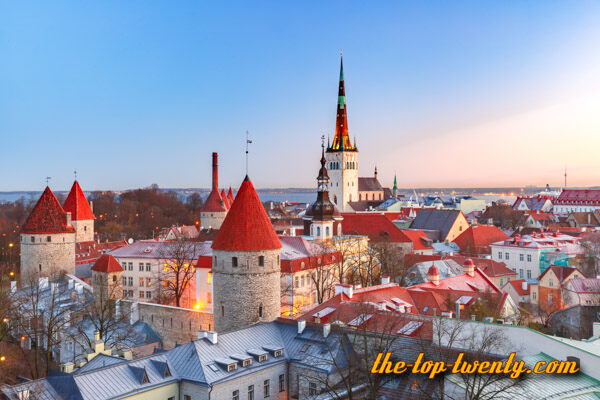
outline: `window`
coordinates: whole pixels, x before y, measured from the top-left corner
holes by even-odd
[[[305,283],[305,277],[303,276],[301,276],[301,287],[304,287]]]
[[[554,294],[550,293],[548,295],[548,304],[551,305],[552,305],[553,301],[553,295]]]
[[[232,257],[232,266],[234,267],[238,267],[238,258],[236,257]]]
[[[140,298],[144,298],[145,296],[145,295],[144,291],[139,291],[139,296]]]
[[[500,281],[500,286],[503,286],[503,278],[501,278]]]
[[[325,232],[326,236],[328,236],[330,235],[330,230],[328,226],[324,229],[326,229],[326,234]]]
[[[237,369],[237,363],[234,363],[227,365],[227,371],[229,372]]]
[[[112,278],[114,279],[112,279],[114,283],[115,282],[117,281],[117,276],[115,275],[114,274]]]
[[[309,394],[310,396],[314,396],[317,395],[317,386],[315,382],[310,382],[309,385]]]
[[[127,279],[126,277],[122,277],[122,285],[125,286],[127,285]]]
[[[146,280],[146,286],[149,287],[151,286],[151,278],[147,277]]]
[[[507,251],[505,254],[505,259],[508,260],[509,260],[509,254]]]
[[[532,292],[533,301],[534,300],[536,300],[537,296],[537,292]]]
[[[146,263],[146,272],[150,272],[151,270],[151,265],[150,263]]]
[[[528,254],[527,257],[527,262],[531,262],[532,258],[530,254]]]
[[[298,288],[299,286],[299,278],[297,275],[295,278],[295,287]]]
[[[133,271],[133,264],[134,263],[130,262],[128,264],[129,269],[128,267],[129,271]]]
[[[250,385],[249,387],[248,385],[248,400],[254,400],[254,385]]]
[[[133,286],[133,277],[128,277],[128,284],[129,286]]]
[[[207,303],[210,303],[208,304],[212,303],[212,294],[211,292],[207,292]]]
[[[133,290],[128,290],[128,297],[133,297]]]
[[[549,279],[549,287],[553,287],[553,279]]]
[[[47,242],[51,242],[51,236],[47,236],[46,239]]]
[[[498,252],[498,258],[501,259],[502,259],[502,252]]]
[[[260,355],[259,356],[259,360],[257,361],[262,362],[267,360],[267,354],[262,354]]]
[[[519,254],[519,261],[522,261],[520,262],[524,261],[524,254]]]
[[[125,262],[122,263],[123,270],[125,270],[126,272],[127,268],[127,263]]]
[[[144,286],[144,278],[139,278],[139,286],[142,287]]]
[[[34,243],[35,242],[35,238],[36,237],[32,236],[31,236],[30,240],[31,238],[31,243]]]
[[[321,232],[320,227],[317,227],[317,236],[320,236]]]
[[[523,279],[524,274],[523,273],[523,269],[519,269],[519,278],[522,279]]]
[[[245,359],[247,360],[243,360],[242,365],[244,367],[246,367],[252,364],[252,359]]]
[[[144,271],[144,263],[139,263],[139,271],[142,272]]]
[[[264,397],[266,398],[270,396],[270,380],[268,379],[264,381]]]
[[[285,376],[286,375],[282,374],[280,375],[279,376],[279,392],[281,392],[285,391]]]
[[[260,267],[264,266],[264,256],[259,256],[258,261],[259,266],[262,266]]]
[[[278,357],[282,355],[283,353],[283,351],[281,350],[276,350],[274,353],[274,357]]]
[[[232,400],[238,400],[240,399],[239,394],[239,390],[234,390],[232,393]]]
[[[225,311],[224,306],[221,306],[221,311],[223,317],[225,315]]]
[[[531,279],[531,270],[527,270],[527,279]]]
[[[262,319],[263,315],[263,308],[262,303],[259,307],[259,317],[261,317]]]
[[[127,290],[123,290],[123,297],[127,297]]]
[[[184,395],[184,400],[191,400],[191,396],[189,395]]]
[[[212,282],[212,274],[213,273],[209,272],[207,274],[207,284],[211,284]]]
[[[151,299],[152,298],[151,291],[146,291],[146,297],[147,299]]]

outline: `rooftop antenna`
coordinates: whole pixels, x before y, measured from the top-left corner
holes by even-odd
[[[46,178],[46,182],[47,186],[49,186],[49,182],[51,179],[51,177],[47,176]]]
[[[564,186],[566,189],[567,185],[567,168],[565,165],[564,180]]]
[[[245,150],[246,158],[246,177],[248,174],[248,163],[249,151],[249,147],[248,145],[252,143],[252,140],[249,140],[249,133],[250,132],[246,131],[246,152]]]

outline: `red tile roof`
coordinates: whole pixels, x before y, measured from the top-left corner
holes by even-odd
[[[512,280],[508,282],[515,290],[519,296],[523,296],[531,294],[530,293],[530,285],[527,285],[527,289],[523,291],[523,282],[527,282],[523,279],[519,279],[517,280]]]
[[[223,212],[227,211],[224,201],[219,193],[218,189],[213,189],[210,193],[203,206],[201,212]]]
[[[221,250],[240,251],[248,251],[280,249],[282,246],[253,185],[247,175],[238,191],[237,195],[212,245],[213,249]]]
[[[509,238],[508,236],[497,227],[489,225],[479,225],[477,226],[471,226],[458,236],[453,242],[456,243],[465,254],[473,254],[490,253],[490,244],[495,242],[502,241]]]
[[[34,207],[21,229],[21,233],[31,233],[35,234],[52,233],[71,233],[76,232],[71,225],[67,226],[66,221],[66,214],[59,202],[49,187],[46,187],[40,198]]]
[[[593,190],[587,189],[564,189],[561,193],[557,199],[556,198],[555,204],[580,205],[600,205],[600,190],[594,189]]]
[[[579,272],[583,277],[583,274],[577,268],[560,266],[558,265],[551,265],[539,276],[538,281],[542,279],[542,277],[548,273],[551,269],[561,284],[565,279],[567,279],[572,273]]]
[[[393,242],[411,242],[411,239],[389,219],[383,213],[342,213],[343,218],[342,223],[342,230],[344,234],[351,234],[366,235],[374,242],[388,241]]]
[[[97,243],[94,241],[77,242],[75,249],[76,265],[86,264],[91,263],[98,259],[101,255],[128,245],[124,239],[120,241]]]
[[[122,272],[123,269],[119,262],[115,258],[115,257],[109,254],[103,254],[94,264],[91,269],[94,271],[107,273],[116,272]]]
[[[487,276],[492,278],[506,276],[516,275],[516,273],[507,267],[505,263],[485,258],[471,258],[477,268],[481,269]],[[409,268],[418,263],[430,261],[436,261],[441,259],[442,255],[424,255],[412,253],[405,254],[404,263],[404,267]],[[450,256],[445,256],[444,260],[450,259],[455,261],[458,265],[464,265],[465,262],[469,257],[458,255],[454,255]]]
[[[224,205],[226,209],[229,209],[231,205],[229,201],[229,199],[224,189],[222,189],[220,193],[221,198],[223,201]]]
[[[96,219],[89,204],[77,180],[75,180],[70,192],[63,205],[64,212],[71,212],[72,220],[91,220]]]
[[[403,229],[402,231],[406,236],[410,238],[413,243],[413,250],[420,250],[433,249],[432,242],[426,235],[422,230],[417,230]]]

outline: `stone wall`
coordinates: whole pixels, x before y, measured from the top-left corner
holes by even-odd
[[[593,322],[597,320],[596,317],[600,311],[600,306],[580,306],[578,305],[554,312],[550,318],[550,326],[553,333],[561,336],[579,340],[587,339],[593,336]]]
[[[94,240],[94,220],[73,220],[72,223],[76,231],[76,241],[77,243],[81,242],[92,241]]]
[[[131,322],[141,321],[150,325],[161,338],[163,343],[163,348],[167,350],[173,348],[178,344],[182,344],[198,338],[198,331],[203,330],[214,330],[213,316],[209,313],[188,309],[149,303],[145,303],[128,300],[120,300],[119,303],[120,312],[125,312],[129,314]]]
[[[253,251],[231,251],[213,250],[213,298],[215,322],[215,329],[219,332],[225,332],[237,329],[259,321],[271,321],[279,317],[281,304],[280,279],[280,248],[275,250]],[[264,266],[259,266],[259,256],[264,256]],[[233,257],[237,258],[238,267],[233,267]]]
[[[21,281],[25,282],[33,276],[50,276],[55,274],[60,271],[64,271],[70,274],[75,274],[75,233],[61,233],[59,234],[21,234]]]
[[[200,224],[202,228],[220,229],[221,226],[228,212],[200,212]]]

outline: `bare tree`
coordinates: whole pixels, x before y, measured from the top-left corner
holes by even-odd
[[[376,248],[369,247],[365,253],[360,257],[355,258],[349,263],[349,267],[347,271],[347,277],[348,283],[355,285],[361,285],[362,287],[366,287],[378,284],[381,282],[381,266],[379,256],[379,252]]]
[[[381,274],[389,276],[395,281],[403,285],[407,270],[404,265],[404,258],[405,254],[402,248],[398,245],[388,241],[383,241],[370,245],[377,254],[377,258],[381,267]]]
[[[174,303],[175,306],[181,307],[183,297],[195,276],[195,269],[194,264],[199,256],[199,242],[181,237],[175,240],[163,242],[159,250],[159,255],[163,264],[158,273],[157,297],[164,303]]]

